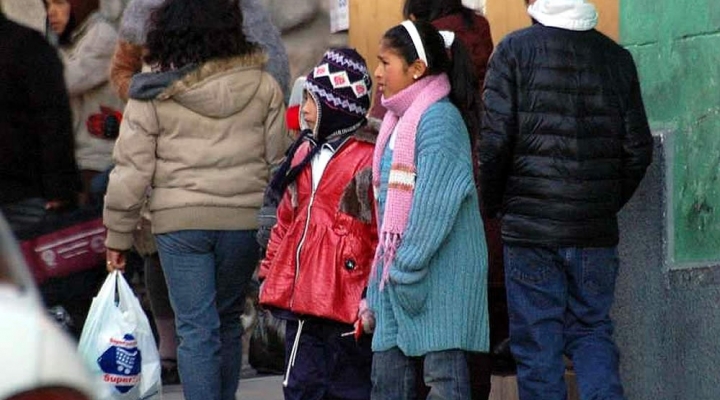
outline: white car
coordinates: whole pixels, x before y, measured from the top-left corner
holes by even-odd
[[[0,214],[0,356],[0,400],[95,400],[91,378],[78,352],[76,343],[47,314],[33,280],[3,217]]]

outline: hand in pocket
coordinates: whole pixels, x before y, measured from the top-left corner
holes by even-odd
[[[406,273],[391,271],[390,278],[390,289],[396,298],[398,303],[410,316],[414,316],[418,315],[424,311],[429,291],[429,282],[426,271],[420,271],[412,273]]]

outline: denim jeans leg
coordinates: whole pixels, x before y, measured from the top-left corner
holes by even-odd
[[[170,300],[175,312],[177,333],[179,338],[178,355],[178,363],[185,399],[190,400],[221,400],[221,354],[220,321],[216,305],[216,270],[214,249],[215,245],[215,236],[213,231],[196,230],[186,230],[156,235],[158,249],[167,283]]]
[[[399,348],[395,347],[389,350],[373,353],[371,377],[372,383],[371,400],[400,400],[415,399],[417,396],[416,376],[414,363],[412,358],[405,356]]]
[[[511,346],[511,350],[516,361],[519,396],[520,400],[567,400],[567,390],[564,378],[565,367],[563,359],[565,310],[567,295],[565,287],[566,281],[562,257],[556,249],[541,247],[526,247],[505,245],[506,282]]]
[[[424,358],[424,378],[425,384],[431,389],[426,399],[431,400],[465,400],[471,398],[470,385],[466,353],[461,350],[446,350],[427,353]]]
[[[215,252],[217,291],[217,309],[220,321],[221,359],[221,400],[234,400],[238,386],[242,364],[242,327],[240,319],[245,301],[245,290],[251,278],[258,261],[258,248],[255,238],[255,230],[239,230],[235,231],[218,231]]]
[[[568,309],[565,320],[566,344],[566,352],[573,361],[581,399],[624,400],[623,390],[619,375],[619,353],[612,337],[614,327],[609,314],[614,298],[615,284],[619,266],[619,261],[616,247],[607,248],[580,248],[575,252],[572,263],[568,268]]]

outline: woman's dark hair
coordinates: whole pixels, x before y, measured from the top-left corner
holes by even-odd
[[[430,23],[423,20],[419,20],[414,22],[423,44],[427,60],[427,68],[426,75],[437,75],[443,73],[447,74],[451,84],[450,100],[460,111],[467,126],[471,139],[474,144],[480,128],[479,116],[480,110],[480,95],[478,91],[478,81],[472,60],[462,43],[456,38],[448,51],[441,35]],[[383,38],[383,45],[394,50],[404,59],[407,64],[411,64],[419,58],[417,51],[408,32],[404,26],[399,25],[386,32]]]
[[[435,20],[449,15],[458,14],[462,15],[465,24],[467,28],[471,28],[474,24],[475,18],[475,11],[464,6],[461,0],[405,0],[403,11],[403,15],[408,20],[412,14],[416,20],[419,20],[431,22]]]
[[[144,58],[145,62],[162,71],[180,68],[190,64],[198,64],[214,59],[250,54],[259,48],[253,43],[248,42],[242,29],[243,17],[237,0],[166,0],[161,6],[152,12],[150,19],[150,29],[147,36],[146,44],[147,54]]]

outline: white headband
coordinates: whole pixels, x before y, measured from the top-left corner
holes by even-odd
[[[411,38],[417,53],[418,53],[418,58],[423,61],[427,65],[425,66],[429,65],[421,38],[417,29],[413,22],[409,20],[405,20],[400,24],[406,29],[409,34]]]

